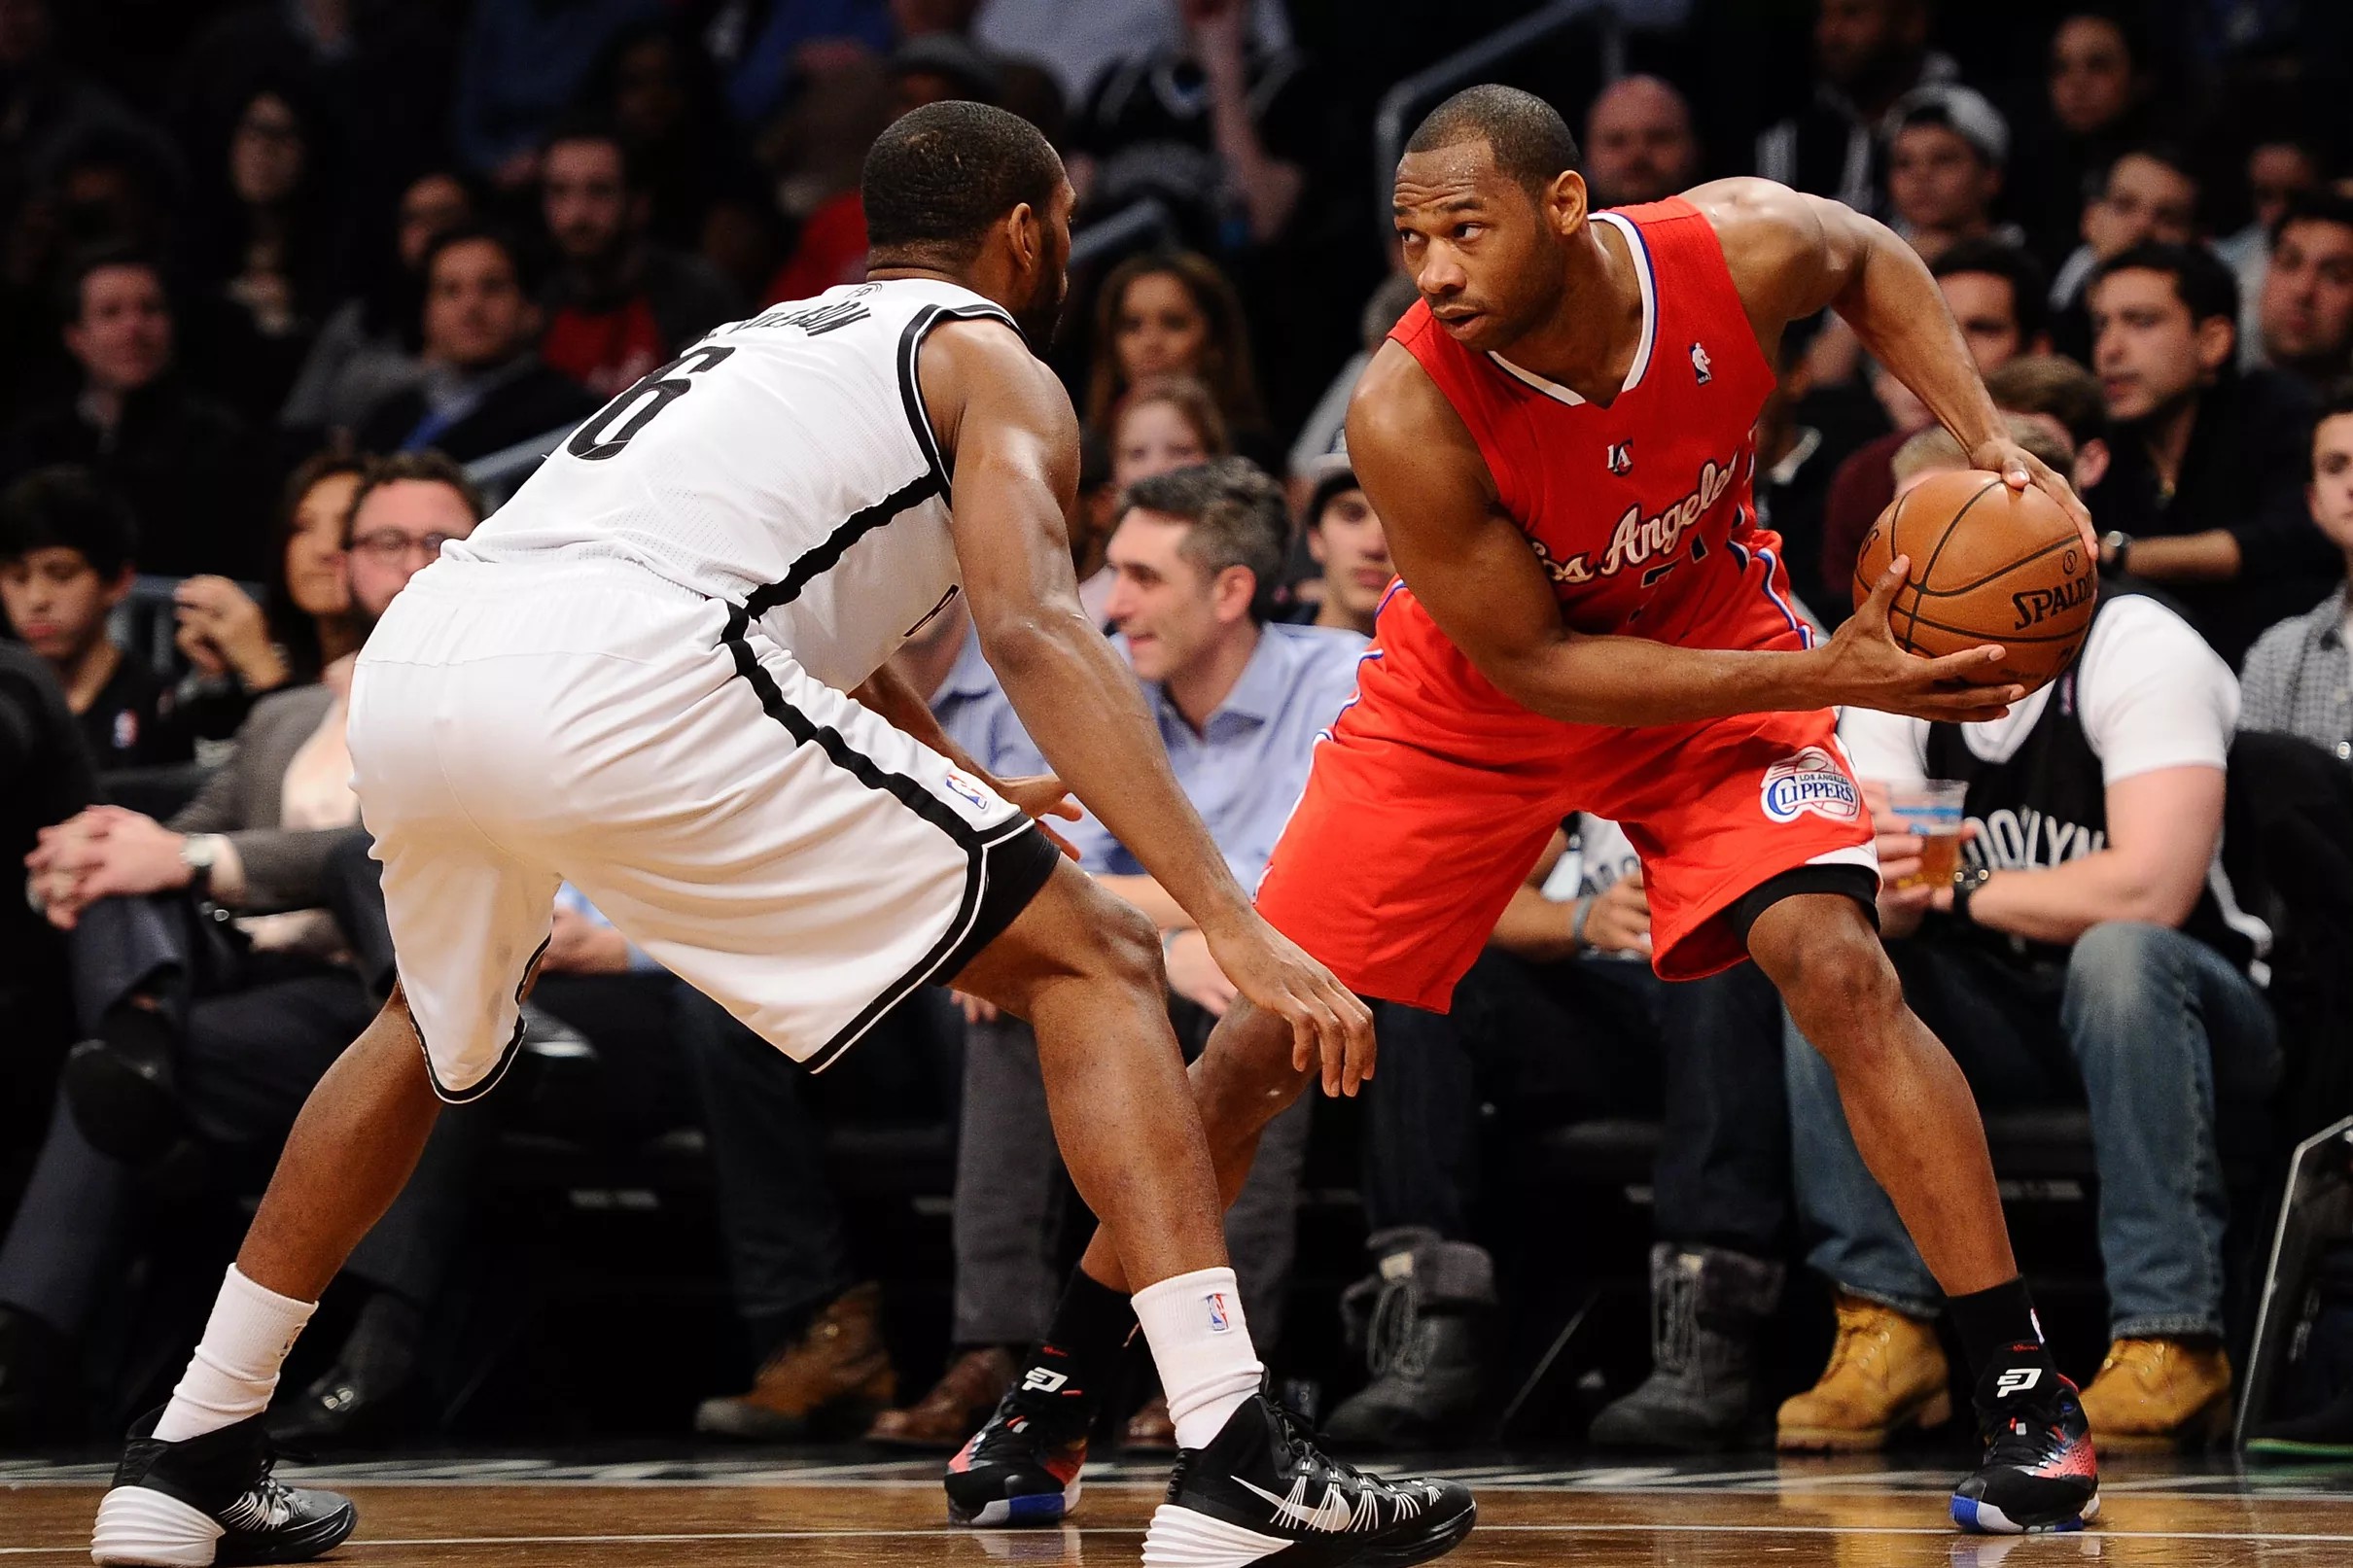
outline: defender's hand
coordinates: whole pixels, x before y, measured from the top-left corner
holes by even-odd
[[[2031,485],[2047,494],[2076,525],[2087,551],[2097,559],[2098,540],[2090,512],[2067,480],[2015,441],[2003,436],[1981,444],[1970,453],[1971,468],[1999,473],[2013,490],[2021,492]]]
[[[1320,1061],[1322,1089],[1328,1097],[1355,1096],[1361,1083],[1373,1075],[1376,1052],[1370,1009],[1321,965],[1252,912],[1230,929],[1205,932],[1212,958],[1240,994],[1288,1023],[1293,1032],[1293,1068],[1305,1072]]]
[[[1932,659],[1906,652],[1895,641],[1888,618],[1893,597],[1907,579],[1911,564],[1909,556],[1897,556],[1882,575],[1862,606],[1814,655],[1819,657],[1821,700],[1827,705],[1859,706],[1934,721],[1972,722],[2000,717],[2026,693],[2022,685],[1970,685],[1966,675],[2000,661],[2005,650],[1993,644]]]
[[[1050,774],[996,781],[999,792],[1031,819],[1067,858],[1076,861],[1081,857],[1076,847],[1043,820],[1048,817],[1076,821],[1084,815],[1060,779]]]

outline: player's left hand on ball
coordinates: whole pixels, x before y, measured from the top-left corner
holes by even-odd
[[[1288,1023],[1293,1032],[1293,1069],[1304,1072],[1320,1064],[1322,1089],[1328,1097],[1353,1096],[1373,1072],[1377,1051],[1369,1008],[1321,965],[1251,911],[1239,924],[1214,932],[1204,930],[1212,958],[1240,994]]]
[[[2095,556],[2098,550],[2097,535],[2089,510],[2066,479],[2017,442],[2005,437],[1983,443],[1969,454],[1973,468],[2001,474],[2013,490],[2022,491],[2030,485],[2045,492],[2076,525],[2086,548]]]

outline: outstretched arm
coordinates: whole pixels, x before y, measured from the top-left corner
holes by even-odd
[[[1359,482],[1387,527],[1389,547],[1403,578],[1445,633],[1502,692],[1535,713],[1566,721],[1615,726],[1670,724],[1760,712],[1810,710],[1848,703],[1953,720],[1994,716],[2013,696],[2006,688],[1957,687],[1966,672],[1998,656],[1981,648],[1932,661],[1903,653],[1890,637],[1883,602],[1901,579],[1893,573],[1880,586],[1879,610],[1859,611],[1827,645],[1800,652],[1706,649],[1671,645],[1634,637],[1580,635],[1563,624],[1555,593],[1524,534],[1500,508],[1484,460],[1457,414],[1412,356],[1391,342],[1380,350],[1357,386],[1349,417],[1348,445]]]
[[[1327,972],[1260,919],[1176,781],[1136,679],[1079,605],[1065,523],[1077,496],[1077,427],[1068,397],[1051,372],[1001,324],[974,322],[942,325],[927,339],[918,364],[923,396],[952,470],[952,524],[965,588],[981,646],[1029,734],[1057,774],[1199,925],[1222,968],[1242,993],[1292,1025],[1295,1061],[1303,1069],[1321,1054],[1326,1091],[1352,1093],[1374,1057],[1370,1012]]]
[[[1852,328],[1864,347],[1916,395],[1969,454],[1973,467],[2003,474],[2013,488],[2041,487],[2078,524],[2088,547],[2095,548],[2090,514],[2066,481],[2013,440],[1984,389],[1940,289],[1915,252],[1883,225],[1835,200],[1805,194],[1770,181],[1744,177],[1709,182],[1687,193],[1713,226],[1760,343],[1771,349],[1787,324],[1830,307]]]

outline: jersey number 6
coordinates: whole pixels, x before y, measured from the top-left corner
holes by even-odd
[[[671,402],[692,390],[691,375],[711,369],[734,353],[733,347],[700,346],[657,367],[618,396],[578,429],[565,447],[572,456],[594,462],[614,457]],[[629,416],[616,432],[612,429],[626,411]],[[642,400],[641,395],[652,393],[650,400]]]

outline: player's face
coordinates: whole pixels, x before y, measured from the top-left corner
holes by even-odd
[[[128,589],[127,575],[110,583],[77,548],[53,546],[29,551],[21,557],[0,565],[0,605],[27,646],[41,658],[60,665],[80,659],[104,637],[107,613]]]
[[[2308,494],[2311,512],[2322,532],[2338,547],[2353,555],[2353,415],[2338,415],[2318,421],[2313,436],[2314,468]]]
[[[284,567],[289,598],[301,612],[316,617],[339,616],[350,607],[343,538],[344,521],[360,480],[355,473],[334,473],[318,480],[304,494],[297,507],[286,545]]]
[[[1559,307],[1564,289],[1561,252],[1548,213],[1522,184],[1497,170],[1485,141],[1473,140],[1404,157],[1398,167],[1392,208],[1405,266],[1440,325],[1454,339],[1477,351],[1502,350],[1549,318]]]
[[[2094,337],[2093,368],[2100,377],[2110,418],[2122,422],[2138,421],[2171,406],[2194,390],[2227,358],[2231,335],[2226,323],[2216,323],[2217,331],[2202,333],[2167,272],[2131,267],[2104,278],[2091,292],[2090,311]],[[2219,358],[2208,338],[2220,340]]]
[[[2024,351],[2010,280],[1990,273],[1956,272],[1938,279],[1939,287],[1959,327],[1980,375],[1988,374]]]
[[[621,150],[612,142],[596,139],[557,142],[545,157],[542,187],[543,213],[548,232],[563,255],[573,261],[591,261],[612,254],[624,238],[629,201]]]
[[[368,625],[373,625],[415,574],[437,557],[441,540],[467,538],[476,524],[463,498],[446,484],[426,479],[400,479],[372,488],[351,518],[348,568],[351,601]]]
[[[1387,550],[1382,520],[1360,489],[1339,491],[1325,504],[1307,539],[1312,556],[1322,566],[1327,601],[1336,605],[1353,621],[1369,625],[1396,573]]]
[[[2319,360],[2342,362],[2353,333],[2353,228],[2337,223],[2311,221],[2289,224],[2281,232],[2265,278],[2261,298],[2261,322],[2266,353],[2275,360],[2290,363]]]
[[[1130,661],[1140,679],[1158,682],[1181,676],[1217,644],[1227,624],[1219,612],[1218,585],[1201,566],[1182,553],[1182,545],[1193,525],[1188,520],[1131,508],[1112,537],[1106,556],[1116,576],[1105,611],[1127,640]]]

